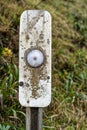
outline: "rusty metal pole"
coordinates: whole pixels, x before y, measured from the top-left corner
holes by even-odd
[[[34,108],[36,107],[31,108],[27,107],[26,110],[26,130],[42,130],[42,108]]]

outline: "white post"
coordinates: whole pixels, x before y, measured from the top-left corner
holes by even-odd
[[[19,100],[21,104],[21,105],[26,107],[26,130],[42,130],[42,108],[47,106],[50,104],[51,100],[51,16],[49,13],[49,12],[42,10],[27,10],[22,13],[20,21],[20,32],[19,51]]]

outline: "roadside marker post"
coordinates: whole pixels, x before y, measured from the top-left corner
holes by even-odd
[[[42,130],[42,108],[46,107],[50,104],[51,100],[51,16],[48,11],[42,10],[27,10],[22,13],[20,21],[20,29],[19,48],[19,101],[22,106],[26,107],[26,130]]]

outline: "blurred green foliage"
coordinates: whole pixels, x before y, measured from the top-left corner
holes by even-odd
[[[20,16],[23,11],[27,9],[40,9],[47,10],[51,13],[52,17],[52,38],[53,36],[52,45],[52,75],[53,78],[52,83],[52,101],[49,107],[45,108],[43,115],[43,130],[87,130],[87,5],[87,0],[46,0],[42,1],[38,0],[4,0],[0,2],[0,58],[0,124],[1,122],[0,129],[3,130],[25,130],[25,109],[19,104],[18,97],[18,66],[19,36]]]

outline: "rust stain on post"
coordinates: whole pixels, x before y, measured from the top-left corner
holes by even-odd
[[[43,86],[40,88],[39,85],[39,81],[42,80],[46,80],[46,72],[47,74],[46,70],[46,66],[45,65],[47,61],[46,62],[46,57],[47,57],[45,53],[41,48],[35,47],[36,48],[28,49],[25,53],[25,65],[26,63],[25,69],[26,67],[25,72],[27,68],[28,71],[28,68],[31,74],[29,77],[29,79],[31,86],[32,94],[32,98],[36,98],[35,99],[40,97],[40,96],[44,94],[42,93],[38,93],[39,89],[40,89],[42,89],[44,93],[44,89]],[[26,58],[29,51],[34,50],[32,49],[37,49],[42,51],[44,54],[44,62],[40,67],[34,68],[30,66],[29,65],[27,62]],[[25,76],[24,78],[26,78]]]
[[[32,88],[32,98],[37,98],[41,96],[42,95],[44,94],[42,93],[38,93],[39,88],[40,89],[42,89],[44,88],[40,88],[39,85],[39,80],[43,79],[44,81],[46,77],[44,73],[42,73],[46,70],[42,70],[45,68],[42,66],[39,68],[34,68],[36,69],[32,68],[31,71],[31,75],[30,80]]]

